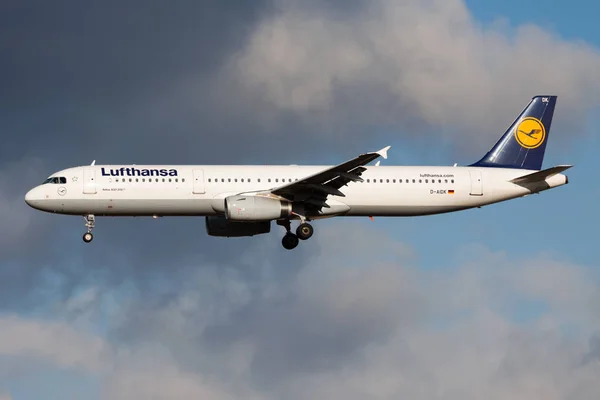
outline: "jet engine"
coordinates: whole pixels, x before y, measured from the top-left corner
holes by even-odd
[[[271,228],[271,221],[249,222],[228,221],[224,216],[206,216],[206,230],[208,235],[220,237],[243,237],[269,233]]]
[[[225,215],[228,220],[237,221],[263,221],[286,218],[292,215],[292,203],[288,201],[267,197],[251,195],[235,195],[224,198]]]

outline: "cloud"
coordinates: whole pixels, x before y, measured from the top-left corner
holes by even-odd
[[[246,47],[232,58],[230,66],[242,83],[259,97],[265,97],[276,110],[296,113],[322,127],[339,125],[345,139],[361,135],[370,126],[384,126],[411,135],[435,135],[458,144],[458,148],[483,150],[489,148],[534,94],[557,94],[559,98],[555,127],[558,133],[561,126],[569,126],[571,132],[583,129],[582,117],[600,103],[598,72],[600,65],[600,53],[597,48],[578,41],[565,40],[531,23],[514,27],[503,24],[483,26],[475,21],[462,0],[401,1],[381,0],[362,3],[351,12],[342,12],[325,1],[298,2],[282,0],[276,2],[279,11],[266,16],[254,31]]]
[[[0,318],[0,355],[7,356],[29,358],[43,364],[47,364],[62,368],[70,368],[93,373],[100,372],[103,367],[104,352],[107,348],[104,340],[77,330],[65,323],[44,321],[24,318],[15,315],[11,315]]]
[[[11,138],[0,147],[0,215],[4,222],[0,238],[2,257],[0,304],[7,316],[1,319],[0,377],[20,366],[81,370],[100,379],[104,398],[162,398],[185,397],[236,398],[449,398],[589,398],[598,391],[598,288],[592,270],[543,254],[520,260],[484,248],[461,248],[462,257],[425,271],[412,247],[362,225],[336,221],[336,229],[320,227],[311,244],[286,253],[279,244],[280,232],[247,240],[206,238],[202,219],[98,220],[94,246],[81,244],[82,220],[27,211],[22,195],[51,171],[97,159],[102,162],[272,162],[339,152],[353,154],[371,146],[381,125],[410,139],[412,135],[440,134],[468,150],[496,137],[534,92],[558,92],[557,126],[571,124],[597,100],[598,49],[580,43],[565,41],[533,25],[480,27],[459,1],[357,2],[342,10],[336,2],[276,2],[274,8],[203,4],[193,11],[157,5],[147,6],[145,16],[135,4],[114,14],[105,10],[55,7],[2,19],[3,37],[17,38],[5,57],[10,68],[0,99],[7,106],[0,123]],[[26,318],[22,311],[44,313],[46,319]],[[527,64],[534,48],[537,63]],[[152,16],[167,14],[158,24]]]
[[[239,265],[213,265],[200,269],[187,269],[178,278],[180,283],[167,289],[173,293],[163,301],[149,301],[151,294],[130,293],[119,302],[120,307],[106,307],[106,297],[121,298],[117,289],[99,290],[93,288],[63,305],[64,309],[80,309],[83,303],[96,309],[82,317],[93,325],[102,322],[106,335],[91,333],[60,323],[11,317],[0,320],[3,334],[0,356],[11,355],[53,364],[58,368],[77,368],[100,377],[103,398],[207,396],[213,398],[297,399],[320,398],[379,399],[393,397],[467,399],[486,397],[523,399],[534,397],[591,399],[598,390],[598,335],[600,324],[596,310],[598,296],[597,271],[537,253],[520,260],[478,245],[457,249],[457,256],[437,268],[423,269],[411,248],[372,229],[344,222],[345,227],[322,228],[321,246],[325,249],[347,248],[343,251],[324,251],[302,261],[297,270],[273,280],[273,275],[290,266],[277,262],[268,241],[251,250],[263,254],[252,267],[256,272],[247,276]],[[546,306],[524,319],[516,315],[530,299]],[[340,233],[362,230],[363,235],[345,236]],[[377,255],[397,253],[392,259],[378,259]]]
[[[475,22],[462,1],[398,2],[379,0],[372,2],[291,1],[214,3],[183,9],[148,3],[142,12],[138,6],[91,8],[40,4],[33,13],[18,6],[3,15],[2,35],[24,46],[11,45],[2,50],[8,63],[2,66],[3,85],[0,101],[6,105],[0,128],[12,138],[0,148],[1,159],[15,161],[24,156],[44,157],[49,170],[96,161],[110,163],[194,163],[201,159],[208,163],[291,163],[314,157],[317,164],[333,150],[348,155],[400,138],[412,144],[412,138],[440,138],[455,147],[453,151],[472,158],[487,150],[533,94],[551,92],[560,95],[553,132],[585,130],[580,118],[591,108],[598,105],[598,49],[584,43],[566,40],[532,24],[515,27],[503,25],[482,26]],[[282,143],[295,143],[284,152]]]
[[[0,220],[3,221],[0,231],[0,253],[6,254],[15,246],[27,239],[30,232],[30,225],[33,223],[34,217],[29,208],[24,201],[24,195],[27,189],[27,183],[34,181],[38,184],[45,178],[42,161],[34,158],[25,158],[16,162],[9,163],[2,169],[0,169]]]
[[[231,124],[222,128],[217,115],[223,114],[223,110],[213,106],[209,84],[218,71],[222,59],[232,51],[263,9],[262,1],[205,2],[176,7],[157,1],[139,1],[124,5],[117,1],[110,0],[97,7],[83,7],[62,1],[50,4],[38,0],[33,8],[16,4],[5,8],[0,16],[0,36],[7,39],[2,49],[2,57],[5,61],[0,67],[0,105],[0,127],[6,139],[0,149],[0,163],[15,161],[24,154],[48,158],[48,169],[86,164],[97,158],[98,162],[144,162],[140,157],[159,164],[161,156],[167,164],[176,162],[171,155],[178,154],[178,160],[188,157],[189,162],[211,154],[211,130],[218,139],[219,133],[228,132]],[[190,87],[195,91],[193,99],[186,97]]]
[[[163,399],[208,398],[218,400],[232,399],[237,398],[228,392],[228,387],[221,382],[214,382],[214,378],[182,371],[169,355],[154,346],[140,346],[140,348],[119,356],[115,361],[115,368],[104,378],[101,392],[101,399],[130,399],[134,398]]]

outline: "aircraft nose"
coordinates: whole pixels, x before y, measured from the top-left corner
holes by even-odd
[[[29,206],[34,207],[36,201],[39,200],[39,196],[36,195],[37,190],[36,189],[38,188],[34,188],[30,190],[25,194],[25,201]]]

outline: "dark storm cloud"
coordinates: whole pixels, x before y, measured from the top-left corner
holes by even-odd
[[[302,100],[311,102],[310,93],[340,74],[349,65],[330,51],[332,42],[348,45],[351,62],[357,54],[353,45],[365,46],[363,31],[373,25],[358,23],[381,17],[359,2],[310,2],[296,9],[287,2],[268,3],[256,2],[188,2],[169,3],[157,2],[102,2],[95,5],[66,2],[3,3],[0,15],[1,64],[0,127],[4,140],[0,150],[2,215],[7,223],[0,228],[0,250],[7,265],[1,273],[11,285],[4,293],[5,301],[18,302],[33,295],[30,289],[47,280],[46,275],[59,277],[53,280],[67,294],[81,282],[101,278],[114,284],[134,275],[138,284],[158,278],[175,281],[183,261],[193,259],[193,266],[208,262],[235,260],[239,253],[231,249],[252,249],[255,241],[206,238],[203,218],[160,220],[98,220],[95,243],[86,247],[78,237],[84,231],[81,218],[49,215],[27,208],[22,199],[25,192],[53,171],[97,159],[98,163],[244,163],[292,163],[308,157],[303,150],[311,149],[311,158],[334,149],[351,157],[378,138],[364,133],[365,124],[357,124],[347,133],[334,126],[342,119],[344,128],[355,123],[362,99],[369,98],[370,110],[391,114],[395,108],[409,126],[412,101],[390,101],[397,96],[383,89],[395,75],[381,75],[371,83],[363,75],[351,85],[334,85],[335,104],[330,122],[321,119],[331,110],[299,111],[290,82],[297,78]],[[278,81],[286,85],[281,104],[272,104],[273,98],[256,91],[235,73],[237,66],[242,78],[263,80],[268,90],[276,90]],[[299,21],[302,28],[314,18],[323,18],[329,42],[314,39],[315,33],[309,29],[293,30],[297,15],[308,17]],[[309,63],[293,64],[303,48],[318,55]],[[424,10],[416,3],[407,3],[407,9],[424,20],[430,10]],[[276,46],[279,36],[289,33],[296,40],[283,47]],[[274,233],[264,238],[279,245],[280,228],[273,226]],[[465,20],[462,8],[451,6],[446,11]],[[358,26],[355,43],[341,34]],[[329,31],[341,21],[358,22]],[[374,31],[390,41],[395,33]],[[381,10],[400,11],[386,2]],[[394,12],[383,21],[393,25]],[[21,170],[26,165],[36,166],[25,174]],[[445,25],[431,30],[438,35]],[[305,256],[301,251],[295,251],[296,258]],[[328,140],[335,142],[335,147],[327,147]],[[273,27],[274,37],[265,34]]]
[[[481,257],[487,269],[472,278],[474,271],[438,276],[439,286],[427,276],[407,277],[406,258],[386,264],[381,260],[403,247],[376,230],[337,223],[329,231],[323,221],[312,240],[290,253],[279,244],[282,230],[274,225],[272,234],[250,239],[215,239],[206,236],[203,218],[141,219],[98,219],[93,244],[82,244],[83,222],[82,218],[50,215],[29,209],[21,199],[25,191],[53,171],[97,159],[99,163],[187,163],[292,162],[301,158],[332,152],[332,148],[350,156],[376,141],[360,120],[363,108],[381,115],[398,113],[407,127],[422,122],[412,118],[413,103],[383,90],[391,86],[376,64],[365,75],[385,78],[361,87],[361,79],[334,88],[335,107],[310,113],[288,108],[286,91],[282,107],[230,77],[232,62],[247,53],[272,90],[281,72],[284,80],[300,78],[310,90],[318,88],[320,73],[303,78],[306,67],[337,76],[340,58],[325,58],[354,25],[364,8],[357,2],[336,14],[337,1],[328,2],[328,15],[342,18],[344,28],[316,39],[316,56],[287,78],[285,65],[265,69],[260,61],[261,47],[246,47],[248,38],[266,39],[261,18],[276,10],[259,2],[102,2],[94,6],[75,3],[2,3],[0,26],[3,57],[0,126],[4,140],[0,150],[0,217],[9,222],[0,227],[0,311],[46,311],[70,322],[84,320],[107,331],[109,344],[141,357],[140,364],[127,365],[113,380],[132,378],[134,390],[152,389],[173,396],[181,386],[181,371],[188,373],[183,380],[197,382],[211,375],[229,392],[233,381],[268,391],[274,385],[299,398],[361,398],[354,385],[382,396],[398,393],[429,398],[442,391],[475,382],[472,397],[457,395],[449,398],[478,398],[494,375],[483,368],[502,346],[508,323],[487,312],[497,304],[483,294],[507,291],[487,274],[510,269],[512,279],[532,285],[547,271],[545,263],[528,281],[515,261],[490,270],[488,254]],[[463,324],[459,320],[455,337],[420,325],[423,308],[433,303],[435,312],[485,308]],[[431,23],[432,32],[451,38],[444,29],[413,3],[406,18]],[[564,293],[585,293],[579,280],[571,287],[568,279],[555,279],[546,298],[556,298],[557,286]],[[18,334],[3,339],[6,348],[32,349],[30,335]],[[48,340],[62,335],[36,327],[37,351],[46,354]],[[394,44],[393,27],[399,27],[391,13],[377,34]],[[506,370],[514,371],[517,364],[527,371],[527,363],[516,349]],[[144,349],[146,342],[168,350],[167,362]],[[87,342],[77,347],[65,341],[51,350],[90,351]],[[482,350],[471,345],[479,339],[494,338]],[[400,55],[385,72],[394,71],[401,61],[413,59]],[[146,367],[156,368],[156,374],[134,379]],[[593,298],[587,294],[573,303],[579,308]],[[537,352],[552,356],[552,343]],[[565,359],[560,354],[536,367]],[[285,12],[276,21],[287,21],[295,16]],[[346,132],[337,125],[341,118],[351,130]],[[506,382],[505,391],[511,392],[513,380]],[[296,46],[283,47],[292,56]],[[411,31],[399,36],[411,41]],[[449,14],[441,7],[440,20]],[[267,55],[278,48],[266,46]],[[277,25],[285,33],[289,25]]]
[[[159,153],[165,147],[172,152],[165,158],[175,163],[174,154],[191,150],[198,155],[206,154],[212,137],[218,138],[219,130],[212,121],[199,120],[180,108],[186,106],[173,96],[172,89],[189,77],[194,80],[194,111],[211,105],[203,84],[219,67],[226,55],[243,44],[247,32],[264,10],[261,2],[232,1],[177,2],[143,1],[126,3],[110,1],[93,3],[61,2],[14,2],[4,4],[0,18],[0,35],[2,42],[1,92],[0,97],[4,143],[0,150],[1,160],[14,159],[25,153],[49,158],[58,167],[98,158],[118,160],[125,154],[139,161],[140,155]],[[165,125],[153,126],[157,111],[147,107],[159,99],[168,120],[158,120]],[[190,142],[171,143],[172,138],[190,134]],[[211,119],[209,112],[201,117]],[[58,160],[68,154],[70,158]]]
[[[95,160],[99,163],[282,163],[301,162],[302,150],[315,146],[310,138],[299,140],[299,132],[316,128],[303,124],[303,118],[278,110],[273,125],[254,115],[256,107],[269,110],[271,106],[250,94],[240,93],[239,82],[228,80],[221,68],[243,47],[259,19],[271,11],[263,2],[127,2],[104,2],[96,5],[53,2],[4,4],[0,22],[3,54],[0,129],[5,136],[0,151],[0,170],[4,179],[1,187],[5,200],[1,213],[12,217],[0,229],[3,267],[0,274],[6,287],[0,294],[0,305],[29,309],[33,306],[46,306],[52,297],[67,298],[82,285],[93,282],[116,286],[129,279],[149,297],[167,301],[187,268],[200,268],[209,263],[235,261],[240,253],[255,246],[257,241],[214,239],[206,236],[203,218],[149,220],[145,219],[99,219],[94,232],[97,238],[90,247],[82,243],[80,237],[84,230],[82,218],[50,215],[30,209],[23,201],[24,193],[54,171]],[[265,238],[278,246],[282,229],[273,226],[274,233]],[[154,290],[156,280],[164,284],[160,292]],[[301,260],[305,252],[297,250],[294,260]],[[298,261],[281,261],[295,265]]]
[[[202,162],[210,155],[218,162],[214,147],[224,136],[237,137],[240,131],[232,128],[235,121],[210,100],[215,88],[209,85],[226,56],[244,44],[247,33],[266,9],[261,2],[183,2],[141,1],[89,3],[65,2],[4,2],[0,14],[0,31],[2,58],[0,66],[0,129],[4,143],[0,147],[0,187],[1,213],[4,223],[0,229],[1,275],[5,287],[0,295],[0,304],[7,306],[45,304],[39,300],[58,295],[67,296],[81,284],[99,279],[108,284],[117,284],[129,277],[142,286],[157,279],[174,284],[182,263],[191,258],[193,267],[201,267],[203,263],[236,258],[230,247],[235,243],[237,252],[253,244],[246,241],[222,241],[206,237],[203,218],[151,220],[99,220],[95,232],[105,245],[84,247],[79,236],[84,230],[82,218],[50,215],[30,209],[22,200],[25,192],[55,170],[87,163],[98,158],[98,163],[119,162]],[[232,145],[227,153],[239,153],[236,144],[244,143],[243,139],[226,141]],[[253,136],[247,125],[241,136]]]

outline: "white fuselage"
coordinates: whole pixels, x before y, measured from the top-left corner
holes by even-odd
[[[234,165],[227,166],[199,165],[195,166],[167,165],[96,165],[71,168],[54,173],[51,177],[63,178],[57,183],[44,183],[28,192],[25,199],[29,205],[40,210],[62,214],[79,215],[93,214],[99,216],[206,216],[223,215],[223,198],[236,194],[269,190],[324,170],[327,166],[256,166]],[[339,215],[352,216],[412,216],[442,213],[477,207],[531,194],[533,190],[508,182],[512,179],[535,172],[519,169],[425,166],[368,166],[362,175],[363,182],[351,182],[341,189],[345,197],[329,196],[327,200],[330,208],[324,208],[322,213],[312,219]],[[547,179],[536,191],[541,191],[567,183],[566,175],[558,174]],[[166,177],[154,172],[154,176],[142,175],[144,170],[167,170]],[[176,170],[177,175],[168,175],[168,170]]]

